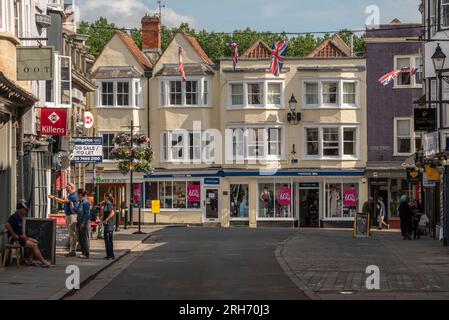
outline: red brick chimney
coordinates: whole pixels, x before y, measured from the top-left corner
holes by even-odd
[[[146,14],[141,20],[142,30],[142,50],[147,57],[153,62],[160,57],[161,50],[161,29],[160,18],[158,15],[150,16]]]

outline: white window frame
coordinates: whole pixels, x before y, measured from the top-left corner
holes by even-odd
[[[181,82],[181,99],[182,101],[180,105],[174,105],[170,104],[170,98],[169,94],[170,90],[170,82],[175,81],[180,81],[180,77],[164,77],[159,79],[159,86],[158,99],[160,108],[192,108],[211,107],[211,77],[195,77],[191,76],[193,77],[189,77],[188,81],[198,81],[197,92],[197,104],[193,105],[188,105],[186,99],[186,82]],[[208,98],[204,99],[206,93]],[[207,84],[207,91],[205,89]]]
[[[115,83],[115,87],[114,94],[116,101],[116,105],[119,107],[129,107],[133,106],[133,101],[134,89],[133,85],[134,85],[132,81],[116,81]],[[124,94],[128,95],[128,105],[123,104],[119,104],[119,95],[126,95]],[[128,91],[127,93],[118,91],[119,87],[119,84],[128,84]]]
[[[273,79],[269,78],[263,79],[257,78],[259,79],[247,79],[232,81],[227,81],[227,100],[228,98],[227,109],[230,110],[253,109],[285,109],[285,100],[284,96],[285,88],[285,80]],[[262,93],[262,99],[261,104],[254,105],[249,103],[248,94],[248,84],[261,84],[263,92]],[[268,104],[268,84],[280,84],[280,104]],[[243,85],[243,104],[235,105],[232,104],[232,86],[237,84]]]
[[[395,55],[394,58],[394,70],[398,70],[398,59],[407,59],[407,57],[410,61],[410,66],[409,66],[411,69],[416,68],[420,68],[419,64],[417,67],[417,59],[422,59],[420,55]],[[394,88],[396,89],[409,88],[422,88],[422,84],[416,83],[416,75],[411,75],[410,85],[402,85],[398,84],[398,79],[395,79],[394,84]],[[423,77],[422,69],[421,73]],[[424,81],[424,79],[421,80]]]
[[[54,60],[55,60],[54,75],[53,80],[51,80],[53,87],[53,101],[45,101],[46,106],[56,108],[71,108],[72,104],[72,68],[71,57],[67,56],[62,56],[55,53]],[[62,104],[61,101],[61,59],[68,59],[69,61],[68,66],[69,64],[69,76],[70,80],[69,91],[70,96],[69,99],[69,104]],[[45,91],[46,89],[46,84],[45,85]]]
[[[416,140],[414,129],[414,123],[413,118],[409,117],[395,117],[394,120],[394,139],[393,156],[396,157],[405,157],[413,155],[416,151],[415,149],[416,145],[415,138]],[[399,153],[398,150],[398,144],[397,146],[398,138],[398,121],[409,121],[410,123],[410,138],[411,142],[410,153]]]
[[[361,140],[360,133],[360,125],[349,124],[327,125],[309,124],[311,125],[304,125],[302,128],[302,147],[303,154],[302,158],[304,161],[313,160],[319,160],[352,161],[359,161],[360,159]],[[324,128],[339,128],[339,156],[324,156],[324,141],[323,134]],[[356,129],[356,156],[344,155],[344,129]],[[318,139],[319,137],[318,146],[319,150],[318,155],[307,155],[307,129],[318,129]]]
[[[112,79],[99,79],[95,81],[98,87],[96,91],[96,108],[122,109],[143,109],[143,102],[144,98],[143,93],[142,79],[138,78],[116,78]],[[118,82],[127,82],[129,86],[129,106],[124,106],[118,105]],[[113,83],[113,105],[102,105],[102,83],[106,83],[104,82]],[[138,100],[136,104],[136,96]],[[135,90],[138,89],[138,92]]]
[[[184,130],[173,131],[162,131],[160,134],[160,163],[178,163],[201,164],[202,162],[203,150],[210,147],[203,139],[203,132],[197,132]],[[177,148],[181,148],[183,152],[183,157],[181,158],[173,157],[172,143],[174,135],[182,135],[183,137],[182,146],[178,146]],[[195,151],[193,154],[193,160],[190,157],[191,142],[193,142],[192,148],[199,148],[200,153],[198,158],[195,157]],[[193,141],[191,141],[190,137],[191,134],[193,134]],[[166,138],[166,146],[164,143],[164,135]],[[198,140],[198,134],[200,135]]]
[[[305,78],[301,80],[302,100],[302,109],[360,109],[361,105],[360,92],[360,80],[357,78]],[[323,84],[328,82],[334,82],[338,84],[337,97],[337,104],[325,104],[323,94]],[[306,95],[306,83],[313,83],[318,84],[318,104],[307,104]],[[355,83],[355,104],[348,104],[344,103],[344,83]]]
[[[99,133],[98,131],[98,136],[102,138],[103,138],[103,142],[102,149],[104,145],[104,135],[108,134],[110,135],[114,135],[114,137],[122,133],[120,132],[104,131],[100,131]],[[119,161],[120,160],[109,159],[105,159],[105,156],[103,159],[104,164],[105,163],[118,163]],[[110,145],[109,147],[111,147]],[[114,146],[115,148],[115,145]]]
[[[254,161],[261,160],[269,162],[270,161],[282,161],[286,160],[286,127],[283,125],[241,125],[237,126],[231,126],[227,128],[226,137],[226,159],[229,161]],[[254,156],[250,156],[248,152],[249,140],[248,133],[249,133],[248,129],[260,129],[265,130],[263,134],[265,138],[261,147],[264,151],[264,155]],[[281,131],[280,141],[281,143],[280,155],[269,155],[269,151],[268,149],[269,145],[268,140],[268,129],[280,129]],[[244,152],[243,157],[240,155],[233,155],[233,145],[234,131],[239,129],[243,130],[243,148]]]

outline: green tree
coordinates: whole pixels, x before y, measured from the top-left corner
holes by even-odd
[[[90,53],[97,57],[101,52],[107,42],[111,39],[117,28],[114,23],[109,23],[106,18],[101,17],[94,22],[90,24],[84,21],[80,22],[78,29],[78,33],[81,34],[88,35],[89,37],[86,44]]]

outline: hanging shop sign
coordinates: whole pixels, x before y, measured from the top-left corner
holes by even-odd
[[[40,134],[46,136],[66,136],[67,132],[67,109],[42,108],[40,116]]]
[[[407,171],[407,179],[410,183],[415,184],[419,183],[421,178],[420,170],[415,168],[407,168],[406,173]]]
[[[85,112],[84,115],[84,127],[87,129],[89,129],[93,127],[94,123],[94,118],[91,112]]]
[[[415,131],[435,131],[437,127],[437,124],[436,109],[415,109],[414,112],[414,127]]]
[[[423,135],[422,140],[422,145],[425,157],[431,157],[439,153],[438,138],[438,133],[439,132],[435,131]]]
[[[54,60],[54,48],[49,46],[39,47],[25,47],[19,46],[17,49],[17,80],[20,81],[45,80],[53,80],[54,68],[53,70]]]
[[[72,155],[71,162],[75,164],[78,163],[103,163],[103,141],[102,137],[78,137],[74,139],[74,147]]]

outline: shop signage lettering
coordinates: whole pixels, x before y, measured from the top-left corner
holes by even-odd
[[[433,168],[429,166],[427,166],[425,170],[425,171],[428,181],[440,182],[441,181],[441,177],[440,172],[438,168]]]
[[[40,122],[40,134],[46,136],[66,136],[67,132],[67,109],[62,109],[45,108],[41,109]]]
[[[188,202],[191,203],[199,203],[200,201],[200,196],[201,186],[199,185],[189,185],[188,188]]]
[[[431,157],[437,154],[438,154],[439,150],[438,141],[438,132],[436,131],[434,132],[428,133],[423,135],[422,141],[422,145],[424,152],[424,156],[427,157]]]
[[[414,168],[408,168],[407,171],[407,177],[410,183],[414,183],[415,184],[420,182],[421,175],[419,170]]]
[[[103,163],[103,141],[101,137],[78,137],[74,139],[74,148],[71,159],[72,163]]]
[[[280,188],[279,201],[280,206],[290,206],[291,204],[291,189],[289,188],[282,188],[281,190]]]
[[[344,196],[344,206],[347,207],[357,207],[357,191],[353,188],[349,189],[344,190],[343,194]]]
[[[21,81],[44,80],[53,80],[54,51],[53,47],[17,47],[17,80]]]

